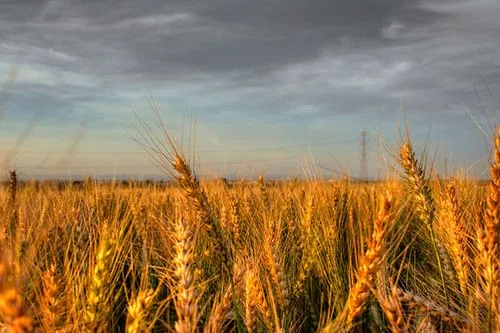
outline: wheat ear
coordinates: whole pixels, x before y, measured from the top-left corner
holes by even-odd
[[[211,237],[217,254],[226,273],[231,274],[230,266],[231,268],[232,260],[231,251],[224,237],[221,226],[218,220],[212,217],[212,213],[205,194],[202,190],[198,181],[181,155],[177,153],[172,163],[173,167],[178,173],[177,180],[186,197],[198,216],[200,220],[207,229],[208,233]]]
[[[0,319],[6,326],[7,332],[18,333],[26,333],[33,332],[34,328],[33,318],[27,313],[27,309],[22,297],[15,288],[5,285],[6,275],[6,268],[4,264],[0,262]]]
[[[153,302],[154,297],[154,293],[152,289],[148,289],[144,290],[141,290],[133,300],[129,304],[127,308],[127,314],[126,333],[142,333],[149,332],[147,320],[148,311],[151,306]]]
[[[363,311],[370,294],[370,289],[372,289],[374,284],[374,276],[380,267],[384,253],[384,241],[385,235],[388,229],[388,223],[390,219],[391,198],[387,195],[383,200],[377,218],[375,219],[373,232],[370,239],[367,250],[361,258],[361,262],[356,275],[356,283],[349,292],[347,303],[347,318],[346,326],[349,331],[352,327],[357,318]]]
[[[402,308],[400,303],[398,299],[396,289],[393,287],[389,296],[384,297],[380,292],[377,292],[377,298],[381,308],[389,322],[390,326],[391,332],[396,333],[406,333],[409,331],[407,322],[405,320]]]
[[[247,329],[250,333],[256,330],[257,322],[257,315],[260,314],[265,324],[269,327],[271,312],[264,294],[264,291],[261,283],[254,268],[250,264],[245,273],[245,317],[244,321]]]
[[[56,276],[56,268],[55,264],[52,264],[47,271],[45,271],[42,278],[43,292],[43,297],[41,301],[42,319],[42,325],[45,331],[51,331],[56,329],[58,316],[59,299],[58,290],[58,286]]]
[[[204,333],[216,333],[224,331],[224,324],[226,321],[232,304],[233,298],[232,288],[229,285],[225,290],[220,298],[215,302],[213,306],[209,317],[208,318],[208,323],[204,329]]]
[[[112,269],[112,264],[116,248],[116,245],[109,235],[107,227],[104,227],[95,260],[95,264],[91,273],[89,289],[87,296],[87,301],[85,315],[86,330],[92,332],[98,330],[102,330],[104,325],[103,321],[106,316],[109,309],[109,304],[107,304],[107,298],[106,291],[109,287],[110,278]]]
[[[195,289],[196,273],[194,269],[194,264],[195,260],[194,255],[195,247],[194,230],[191,229],[188,223],[181,219],[177,222],[176,227],[175,241],[176,256],[173,261],[175,270],[174,273],[176,280],[175,300],[174,302],[177,315],[177,320],[174,328],[177,333],[190,333],[196,331],[197,321],[197,304],[198,300],[195,293]]]
[[[447,189],[447,196],[446,200],[447,214],[448,218],[455,229],[451,236],[452,242],[451,246],[455,267],[462,292],[465,295],[467,291],[469,271],[467,256],[467,252],[465,228],[458,200],[456,188],[452,183]]]
[[[500,326],[500,243],[500,170],[500,128],[497,127],[494,141],[493,158],[493,162],[490,168],[491,178],[488,188],[487,206],[484,212],[484,229],[478,234],[478,246],[481,256],[480,260],[482,268],[482,275],[484,282],[484,291],[487,295],[488,307],[488,332],[492,332],[495,328],[494,321]],[[497,331],[500,327],[496,327]]]
[[[426,316],[419,321],[417,328],[417,332],[422,333],[436,333],[438,332],[436,328],[433,324],[430,317],[428,316]]]
[[[433,302],[415,294],[411,292],[398,289],[396,294],[399,301],[406,306],[411,309],[418,309],[424,313],[436,316],[440,318],[441,320],[459,325],[460,327],[471,326],[470,321],[462,316],[455,312],[442,307]]]
[[[426,178],[423,165],[419,163],[415,157],[412,145],[409,139],[409,140],[400,147],[400,162],[404,169],[408,178],[409,183],[413,191],[413,196],[416,203],[416,210],[421,220],[429,230],[430,235],[436,258],[441,279],[442,286],[448,305],[449,303],[448,294],[444,276],[442,260],[440,253],[444,253],[442,244],[438,243],[433,226],[436,208],[431,189],[429,185],[429,179]]]

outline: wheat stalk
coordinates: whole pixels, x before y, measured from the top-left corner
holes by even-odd
[[[154,297],[154,293],[152,289],[148,289],[144,290],[141,290],[133,300],[129,304],[127,308],[127,316],[126,333],[144,333],[149,332],[148,325],[147,321],[148,311],[151,306],[153,302]]]
[[[469,271],[467,255],[466,236],[464,222],[461,213],[456,188],[453,184],[450,184],[447,189],[446,205],[447,211],[447,217],[449,221],[449,225],[453,227],[454,232],[450,233],[450,238],[452,242],[450,249],[453,255],[454,262],[461,290],[464,295],[467,293]]]
[[[257,320],[257,315],[260,313],[264,322],[269,328],[269,324],[271,316],[271,312],[265,297],[263,288],[257,275],[253,267],[249,266],[245,272],[245,316],[244,320],[247,329],[250,333],[256,330]]]
[[[11,247],[13,248],[17,246],[18,237],[19,231],[19,206],[17,201],[18,185],[18,180],[17,175],[15,170],[11,170],[13,171],[9,171],[9,196],[10,216],[10,220],[8,224],[8,229],[6,234],[10,236]],[[15,269],[18,270],[18,264],[16,261],[15,265],[16,265]]]
[[[58,318],[59,298],[58,285],[56,277],[56,267],[53,263],[49,268],[49,269],[45,271],[42,277],[43,297],[41,301],[42,321],[42,325],[45,331],[50,331],[55,330],[57,325]]]
[[[429,316],[427,316],[425,317],[419,321],[417,328],[417,332],[424,333],[436,333],[438,332],[436,328],[433,324]]]
[[[187,200],[211,238],[217,255],[221,263],[216,265],[222,269],[231,279],[232,251],[225,238],[219,221],[213,217],[213,213],[205,193],[201,188],[199,181],[186,160],[181,150],[177,148],[177,144],[173,137],[169,134],[163,121],[157,104],[152,99],[151,103],[157,122],[161,130],[162,138],[159,137],[144,121],[138,120],[142,130],[143,140],[138,142],[150,155],[160,169],[175,177],[178,184]],[[170,166],[175,171],[171,173]]]
[[[280,256],[278,255],[279,235],[280,230],[274,232],[273,228],[268,225],[265,231],[264,229],[263,254],[263,263],[269,275],[272,285],[272,289],[276,294],[280,307],[283,308],[288,300],[288,294],[287,285],[284,272],[280,262]]]
[[[100,239],[97,253],[95,257],[95,263],[90,278],[90,283],[87,298],[86,310],[84,316],[86,331],[94,331],[103,329],[104,321],[109,310],[109,304],[107,304],[107,292],[111,289],[109,285],[111,274],[113,260],[116,249],[116,245],[110,236],[107,227],[105,226]]]
[[[213,245],[216,249],[216,253],[221,262],[221,266],[225,269],[226,273],[230,274],[232,261],[231,251],[223,235],[221,226],[217,219],[213,219],[210,207],[208,201],[204,192],[202,191],[198,181],[193,175],[189,167],[181,156],[177,155],[173,163],[173,167],[178,173],[177,180],[186,197],[205,227],[207,228],[208,234],[212,237]]]
[[[294,296],[297,297],[303,292],[305,282],[314,264],[315,256],[311,252],[313,251],[311,241],[311,224],[316,207],[314,198],[311,194],[307,201],[306,208],[302,218],[300,219],[301,231],[299,241],[299,248],[302,252],[302,255],[298,272],[298,276],[293,288]]]
[[[347,302],[347,328],[351,328],[355,320],[362,312],[370,294],[370,289],[373,288],[374,277],[381,264],[384,253],[384,238],[388,228],[388,223],[390,218],[389,213],[391,206],[391,197],[385,196],[377,217],[374,222],[374,229],[366,251],[362,258],[357,274],[356,284],[351,288]]]
[[[7,332],[18,333],[24,333],[33,332],[34,328],[34,323],[32,317],[28,314],[26,305],[18,291],[14,288],[6,285],[7,276],[6,275],[7,270],[5,264],[0,263],[0,322],[3,322],[6,326]]]
[[[482,276],[484,283],[483,289],[487,296],[488,308],[488,332],[494,331],[495,321],[500,326],[500,226],[500,128],[497,128],[494,140],[493,158],[493,162],[490,168],[491,180],[488,187],[489,193],[487,199],[487,205],[484,211],[484,230],[479,231],[478,240],[478,246],[480,254],[480,261],[482,269]],[[500,327],[495,328],[500,330]]]
[[[406,322],[404,317],[403,310],[397,296],[395,287],[393,287],[390,294],[384,297],[380,292],[376,293],[379,304],[387,319],[389,321],[391,332],[396,333],[406,333],[409,331],[407,322]]]
[[[215,302],[210,313],[207,324],[204,329],[204,333],[218,333],[224,331],[224,323],[226,322],[231,306],[233,298],[232,288],[228,287],[225,290],[219,300]]]
[[[408,291],[404,291],[398,288],[396,294],[398,301],[407,306],[411,309],[418,309],[424,313],[436,316],[440,318],[441,320],[459,325],[458,327],[471,326],[470,321],[462,316],[455,312],[440,306],[433,302],[420,296]]]
[[[429,185],[429,179],[426,178],[423,165],[419,163],[415,157],[412,145],[409,139],[400,148],[400,162],[404,169],[408,178],[409,183],[413,191],[413,196],[416,203],[416,210],[421,220],[428,229],[431,237],[431,241],[433,246],[436,258],[441,279],[442,286],[448,305],[449,303],[448,294],[444,276],[444,270],[442,262],[443,258],[440,254],[444,253],[442,244],[437,240],[433,226],[436,208],[431,189]]]
[[[238,244],[240,240],[240,228],[239,223],[240,225],[239,212],[238,202],[235,198],[231,197],[230,221],[232,228],[233,238],[234,242]]]
[[[390,211],[392,203],[391,197],[388,195],[383,197],[382,203],[377,216],[374,222],[373,231],[366,251],[362,257],[356,275],[356,283],[350,290],[346,305],[343,314],[338,318],[342,321],[345,317],[345,330],[351,330],[356,320],[363,311],[370,295],[370,291],[374,285],[374,276],[379,269],[382,262],[382,258],[384,254],[384,249],[385,243],[384,238],[389,226],[388,225],[390,218]],[[330,324],[325,327],[324,331],[331,331],[337,324]]]
[[[177,315],[177,320],[174,327],[177,333],[190,333],[196,331],[197,321],[197,297],[195,293],[196,272],[194,268],[194,264],[195,260],[194,255],[195,246],[194,231],[190,227],[188,223],[182,219],[177,222],[176,226],[175,243],[176,255],[173,261],[175,269],[174,274],[176,279],[175,300],[174,302]]]

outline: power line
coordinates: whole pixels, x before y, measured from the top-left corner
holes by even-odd
[[[305,144],[284,146],[266,147],[246,148],[211,150],[202,150],[196,151],[196,154],[230,153],[231,152],[246,152],[269,151],[289,149],[313,147],[334,144],[339,144],[352,143],[357,141],[355,138],[350,140],[344,140],[328,141]],[[129,155],[147,155],[148,153],[144,151],[79,151],[74,151],[71,155],[122,155],[124,156]],[[8,154],[35,155],[58,154],[64,154],[64,151],[47,151],[25,150],[13,150],[9,151],[0,151],[0,154]]]
[[[149,165],[127,166],[115,166],[117,165],[109,166],[102,165],[96,166],[44,166],[40,167],[34,166],[20,166],[15,168],[22,169],[57,169],[68,170],[75,169],[79,170],[94,169],[127,169],[150,168],[148,167],[156,168],[153,164]],[[285,157],[268,159],[261,159],[251,160],[237,161],[217,162],[209,163],[211,162],[203,163],[203,166],[228,165],[250,164],[259,163],[268,163],[277,162],[295,159],[298,157],[296,156]]]

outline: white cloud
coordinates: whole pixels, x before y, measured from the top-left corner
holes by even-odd
[[[291,115],[312,115],[319,112],[320,111],[317,105],[314,105],[305,104],[301,105],[296,106],[298,107],[293,108],[289,111],[287,113]]]
[[[20,57],[26,57],[24,62],[34,62],[43,64],[49,62],[54,63],[54,62],[63,64],[66,63],[75,63],[78,61],[78,57],[76,57],[66,52],[52,48],[44,48],[36,46],[23,43],[5,42],[0,44],[0,52],[4,55],[12,56],[15,58],[11,61],[19,61]]]
[[[440,0],[436,1],[423,1],[422,7],[435,11],[445,13],[465,13],[470,14],[476,11],[493,10],[497,9],[498,5],[498,0],[465,0],[445,1]]]
[[[48,68],[31,64],[23,64],[20,69],[20,71],[16,80],[16,84],[30,84],[49,87],[63,86],[86,87],[88,88],[95,87],[97,83],[96,80],[89,76],[84,74],[77,73],[59,70],[52,68]],[[10,65],[5,63],[0,65],[0,72],[7,73],[9,69]]]
[[[411,70],[413,66],[411,62],[407,60],[393,60],[385,62],[366,55],[351,56],[347,58],[336,56],[332,54],[322,56],[315,60],[292,65],[288,66],[283,70],[276,73],[277,78],[282,82],[282,86],[292,93],[302,93],[306,90],[310,89],[322,91],[336,89],[358,91],[360,95],[364,92],[372,93],[381,92],[387,87],[396,79]]]
[[[138,26],[147,27],[155,27],[159,26],[181,24],[188,23],[192,23],[196,18],[193,14],[185,13],[174,13],[176,14],[166,15],[162,14],[142,16],[123,20],[113,24],[113,28],[130,28]]]
[[[391,24],[381,29],[381,33],[384,38],[389,39],[396,39],[400,37],[400,32],[405,28],[404,24],[398,21],[392,21]]]

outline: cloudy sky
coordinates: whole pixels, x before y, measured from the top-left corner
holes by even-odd
[[[150,122],[153,114],[147,100],[151,95],[157,102],[169,129],[188,146],[191,125],[196,118],[196,149],[202,173],[216,175],[304,175],[314,165],[327,176],[346,171],[358,176],[360,161],[360,132],[367,130],[369,173],[372,178],[383,169],[385,149],[397,140],[398,126],[409,125],[417,145],[431,141],[431,152],[440,168],[445,158],[449,164],[480,175],[487,157],[486,138],[498,117],[500,98],[500,6],[497,0],[439,0],[434,1],[400,0],[195,0],[91,0],[62,0],[42,1],[2,0],[0,4],[0,76],[1,80],[0,157],[5,165],[18,168],[25,176],[69,175],[75,177],[91,170],[98,175],[137,176],[147,177],[158,173],[133,139],[135,116]],[[380,149],[377,132],[385,137],[384,149]]]

